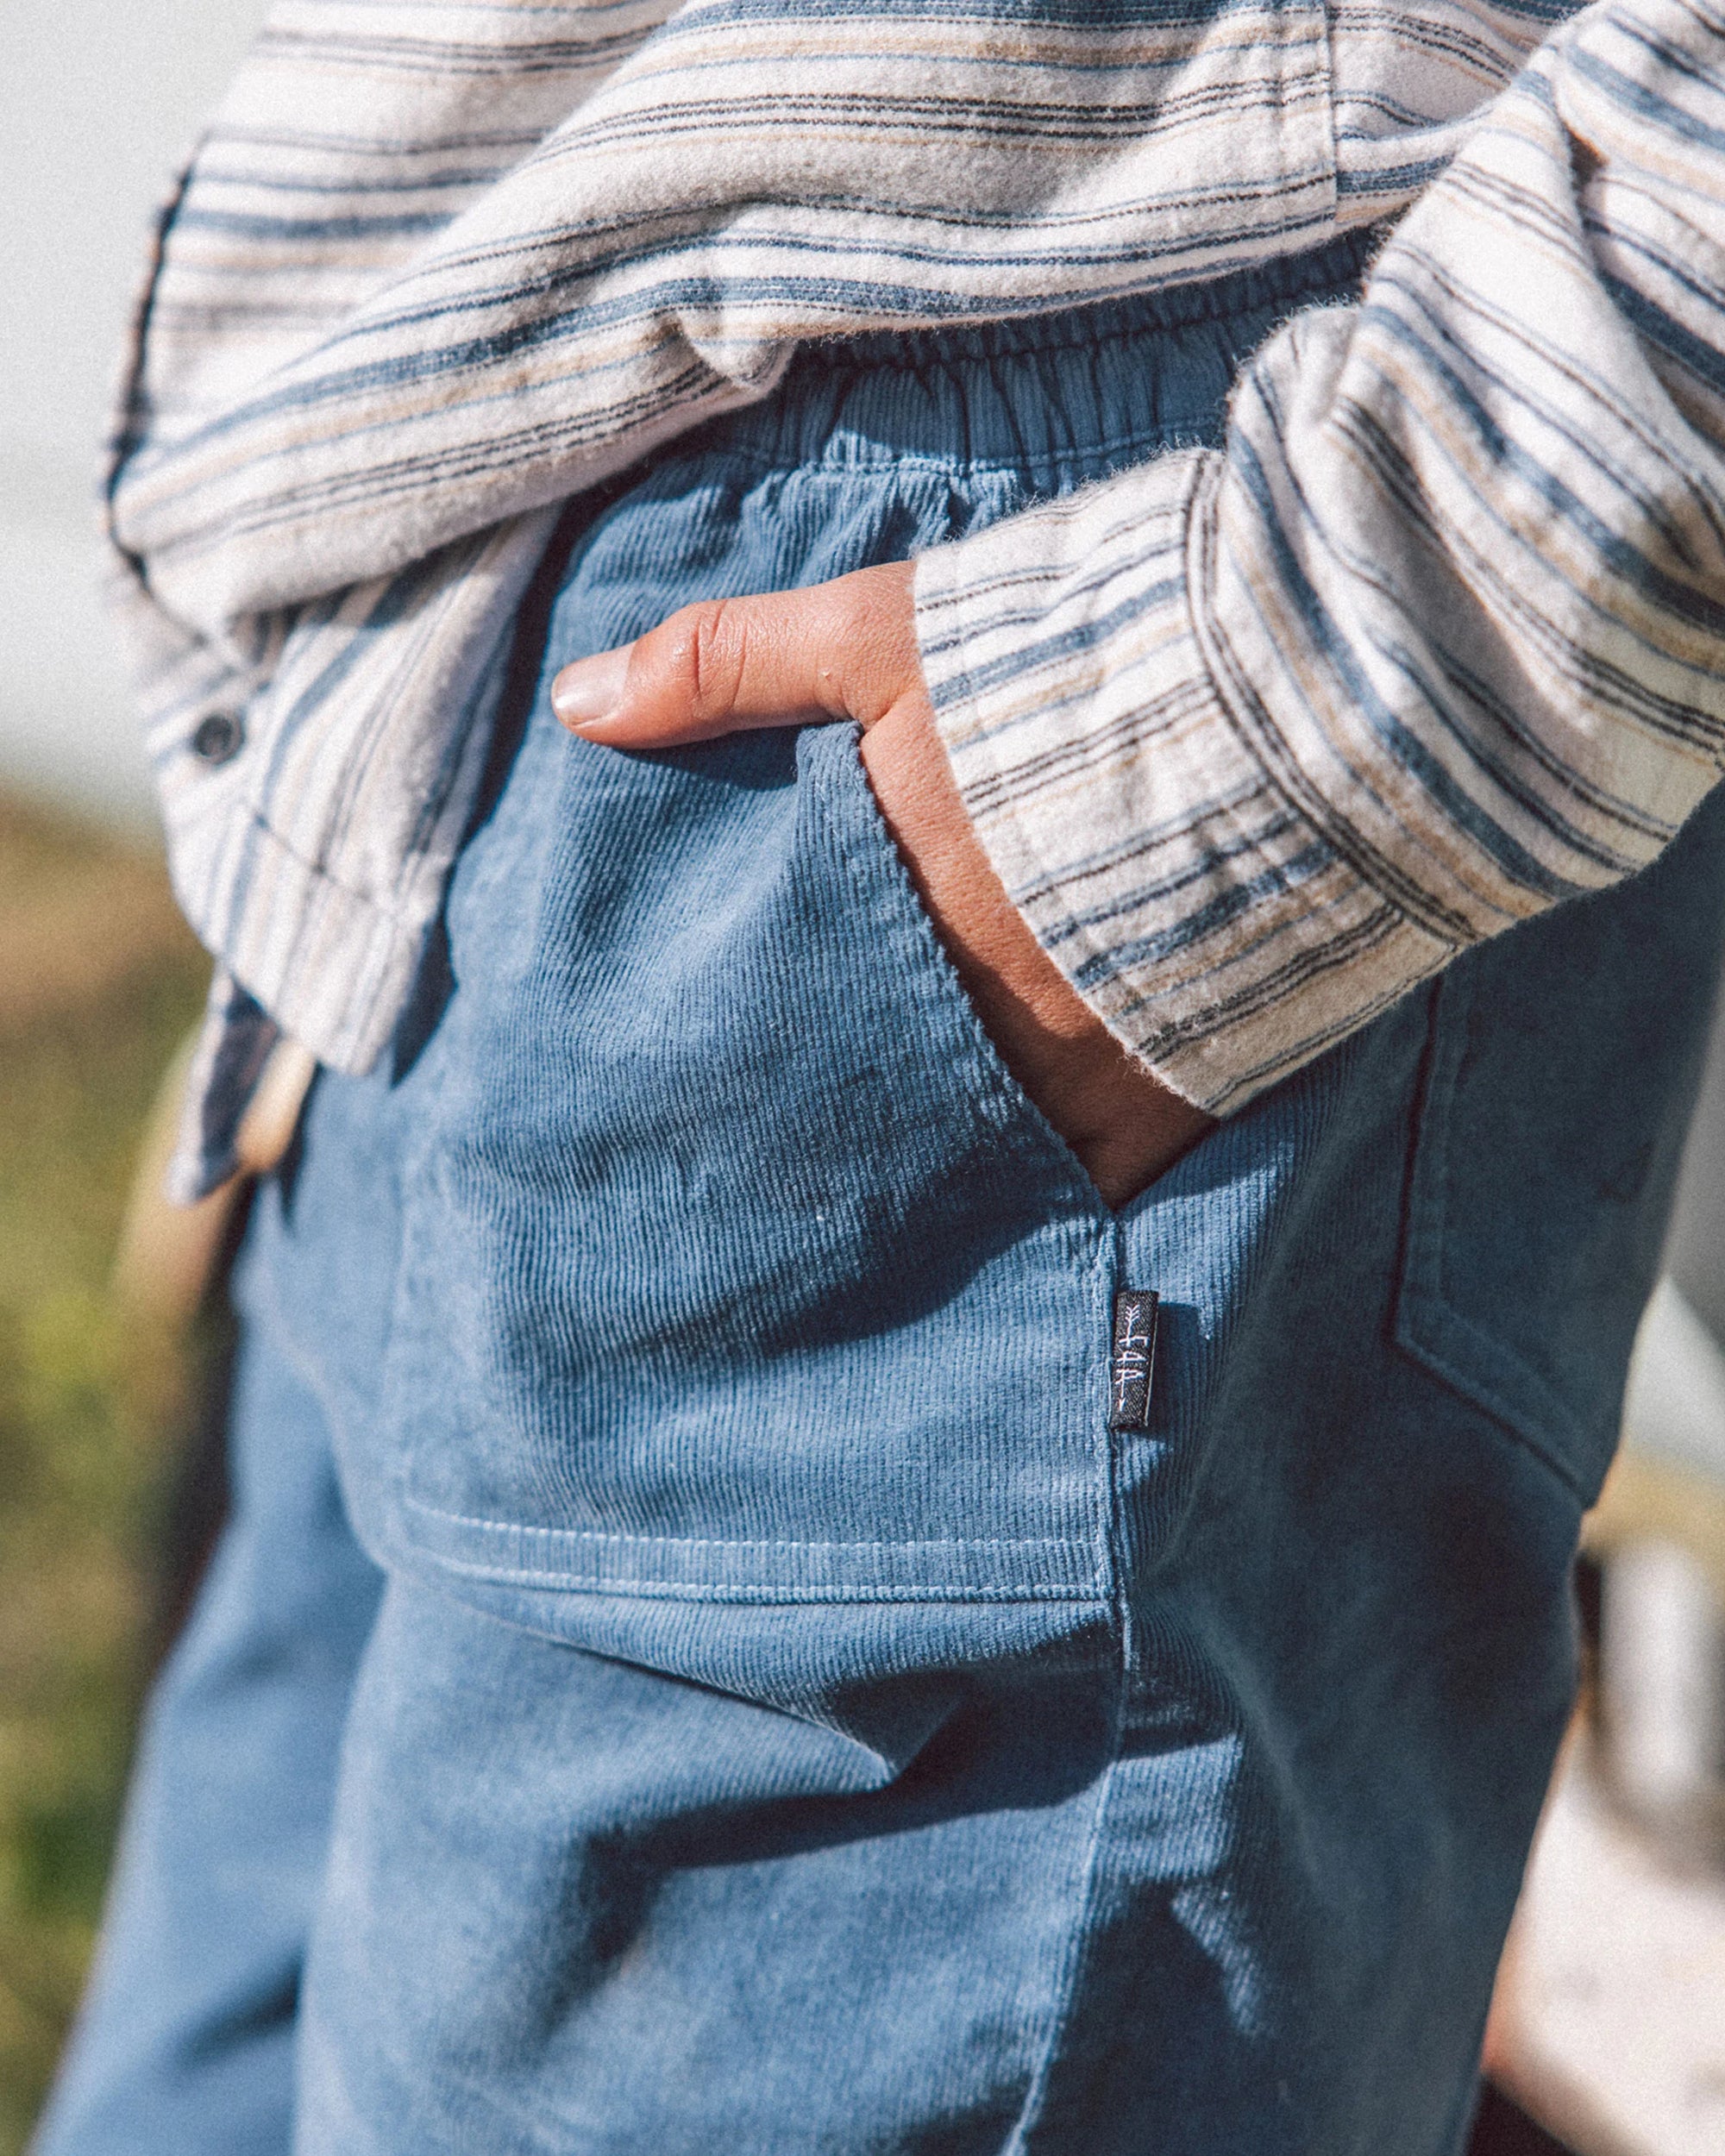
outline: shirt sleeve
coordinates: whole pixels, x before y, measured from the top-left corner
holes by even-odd
[[[925,555],[917,567],[918,622],[926,674],[956,780],[991,861],[1044,947],[1115,1034],[1188,1099],[1225,1114],[1350,1032],[1467,948],[1567,897],[1608,886],[1651,861],[1716,780],[1725,755],[1725,17],[1684,0],[1600,0],[1559,31],[1482,116],[1379,254],[1358,303],[1299,315],[1267,343],[1237,385],[1223,448],[1174,454]]]

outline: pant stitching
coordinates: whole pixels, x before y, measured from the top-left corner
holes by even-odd
[[[1072,1944],[1059,1995],[1051,2009],[1047,2035],[1031,2078],[1021,2111],[1001,2149],[1001,2156],[1027,2156],[1045,2115],[1052,2079],[1062,2054],[1063,2040],[1073,2023],[1091,1956],[1095,1929],[1092,1923],[1109,1810],[1123,1752],[1127,1715],[1132,1646],[1126,1556],[1122,1516],[1118,1435],[1105,1432],[1104,1467],[1107,1507],[1107,1558],[1116,1651],[1116,1687],[1107,1760],[1102,1772],[1074,1917]],[[1124,1274],[1124,1236],[1117,1223],[1098,1263],[1107,1288]]]

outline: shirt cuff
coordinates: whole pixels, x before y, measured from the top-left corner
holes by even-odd
[[[957,787],[992,866],[1045,950],[1118,1038],[1177,1093],[1213,1113],[1226,1114],[1325,1050],[1455,956],[1457,946],[1409,919],[1367,881],[1264,765],[1208,662],[1203,635],[1221,459],[1209,450],[1170,454],[1082,493],[1028,511],[920,557],[916,575],[918,627],[925,675]]]

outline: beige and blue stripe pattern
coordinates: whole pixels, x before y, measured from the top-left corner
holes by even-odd
[[[1690,280],[1622,235],[1725,171],[1693,128],[1717,61],[1703,16],[1648,9],[1700,70],[1699,85],[1578,73],[1615,18],[1541,52],[1560,9],[1425,0],[644,0],[555,8],[519,0],[283,0],[162,216],[108,488],[115,560],[183,902],[221,963],[180,1189],[220,1176],[248,1079],[276,1027],[348,1071],[376,1060],[407,997],[484,757],[494,662],[559,504],[706,417],[768,395],[804,338],[1044,310],[1223,273],[1397,214],[1416,198],[1361,310],[1307,322],[1273,348],[1242,397],[1225,459],[1178,458],[929,560],[921,577],[929,661],[961,781],[1007,883],[1082,990],[1183,1090],[1226,1106],[1322,1045],[1477,935],[1647,857],[1712,764],[1708,720],[1643,722],[1643,708],[1702,713],[1712,646],[1691,620],[1681,663],[1657,642],[1666,620],[1626,556],[1663,548],[1665,586],[1703,590],[1675,532],[1702,515],[1665,498],[1670,415],[1710,449],[1709,273]],[[1573,517],[1540,486],[1567,426],[1595,427],[1592,399],[1617,418],[1610,472]],[[1537,556],[1502,603],[1482,600],[1460,536],[1501,567],[1496,517]],[[1577,195],[1565,97],[1616,129]],[[1647,662],[1623,644],[1632,590]],[[1427,595],[1411,611],[1385,564]]]

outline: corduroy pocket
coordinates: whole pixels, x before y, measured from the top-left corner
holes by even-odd
[[[1590,1504],[1597,1495],[1615,1444],[1628,1355],[1654,1276],[1695,1087],[1717,964],[1722,878],[1703,830],[1692,827],[1651,870],[1608,892],[1569,903],[1458,958],[1436,994],[1408,1203],[1396,1332],[1401,1346],[1513,1431]],[[1718,827],[1717,807],[1695,819]]]
[[[1107,1302],[1113,1224],[1076,1162],[1023,1096],[976,1022],[880,818],[849,730],[815,727],[798,736],[748,735],[672,758],[635,759],[539,731],[450,912],[456,996],[410,1079],[416,1157],[405,1181],[406,1266],[392,1344],[385,1420],[399,1531],[419,1550],[468,1575],[605,1592],[767,1600],[1094,1598],[1106,1573]]]

